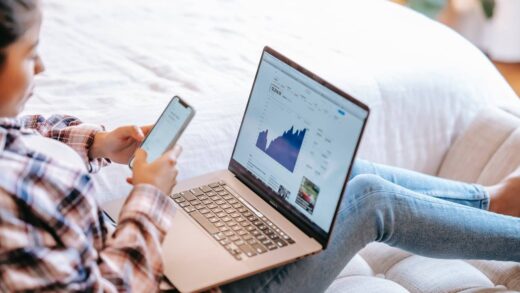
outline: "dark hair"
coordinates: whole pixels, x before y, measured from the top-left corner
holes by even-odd
[[[32,11],[36,6],[36,0],[0,0],[0,64],[2,64],[5,58],[5,55],[3,49],[7,47],[14,42],[24,34],[28,28],[27,22],[25,17],[23,17],[23,13]]]

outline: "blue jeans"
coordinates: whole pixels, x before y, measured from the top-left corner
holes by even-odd
[[[484,187],[474,184],[468,184],[434,177],[407,170],[374,164],[358,159],[353,168],[353,172],[340,208],[328,248],[320,253],[287,265],[264,272],[221,287],[223,292],[324,292],[353,256],[366,245],[374,241],[382,242],[424,256],[439,258],[485,259],[520,261],[520,219],[488,212],[489,196]]]

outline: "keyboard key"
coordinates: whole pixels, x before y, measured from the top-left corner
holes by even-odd
[[[266,235],[267,235],[271,237],[271,235],[275,235],[276,237],[276,235],[273,230],[272,230],[268,228],[263,231]]]
[[[218,186],[212,189],[217,192],[222,192],[224,189],[222,187]]]
[[[281,239],[278,235],[274,234],[269,234],[271,235],[267,235],[270,239],[274,241],[278,239]]]
[[[262,244],[266,246],[266,247],[270,245],[274,245],[275,244],[271,241],[267,239],[267,240],[260,241]]]
[[[228,239],[224,239],[224,240],[219,241],[221,245],[225,246],[231,243],[230,242]]]
[[[227,216],[227,214],[223,212],[218,213],[216,214],[219,218],[223,218],[223,217]]]
[[[219,207],[215,204],[213,203],[208,205],[207,204],[207,208],[212,209]]]
[[[199,188],[195,188],[191,190],[191,193],[196,196],[199,196],[204,194],[204,192]]]
[[[223,205],[227,203],[223,200],[221,199],[214,202],[219,205]]]
[[[244,207],[243,206],[238,208],[237,207],[237,211],[241,213],[245,216],[247,216],[243,213],[246,213],[248,210]]]
[[[207,185],[212,188],[216,188],[220,186],[219,185],[218,183],[212,183]]]
[[[200,188],[203,192],[207,193],[205,192],[208,192],[212,191],[212,190],[209,186],[205,185]]]
[[[219,227],[219,229],[221,232],[225,232],[231,230],[226,226],[221,226],[223,227]]]
[[[223,204],[221,207],[221,208],[226,209],[232,208],[231,207],[231,205],[230,205],[226,203],[227,204]]]
[[[224,235],[228,237],[230,237],[234,235],[235,235],[233,231],[224,231]]]
[[[226,216],[221,219],[225,222],[228,222],[232,220],[231,217],[227,216]]]
[[[239,202],[235,199],[231,199],[233,200],[229,200],[228,203],[231,204],[235,204]]]
[[[233,213],[234,211],[234,209],[230,208],[226,209],[225,208],[225,212],[229,214]]]
[[[175,199],[175,202],[179,203],[184,202],[185,202],[185,199],[183,197],[179,197]]]
[[[251,244],[251,247],[259,254],[261,254],[267,252],[267,249],[265,247],[258,243],[254,243],[256,244]]]
[[[241,226],[235,225],[233,226],[231,226],[231,228],[233,231],[237,231],[242,229]]]
[[[169,196],[173,199],[176,199],[182,196],[180,195],[182,194],[176,193]]]
[[[232,205],[233,208],[238,209],[244,206],[241,205],[243,204],[237,203],[236,203]]]
[[[249,257],[251,257],[257,255],[256,251],[250,246],[244,243],[239,244],[238,242],[234,243],[239,247],[240,250]]]
[[[219,222],[215,222],[214,225],[219,228],[222,227],[226,226],[225,225],[222,221],[217,221]]]
[[[195,212],[190,213],[190,216],[198,222],[205,230],[211,234],[214,234],[220,231],[206,219],[202,214],[197,211],[193,211]]]
[[[274,250],[277,249],[277,245],[273,244],[269,244],[271,245],[266,245],[266,248],[270,250]]]
[[[206,200],[202,200],[202,203],[206,205],[209,205],[213,203],[211,200],[207,199]]]
[[[222,209],[217,207],[217,208],[211,210],[215,213],[219,213],[224,211]]]
[[[187,201],[180,203],[179,206],[184,208],[185,207],[190,206],[189,202],[185,202]]]
[[[192,206],[187,206],[183,209],[185,209],[185,211],[189,213],[195,211],[196,209]]]
[[[200,210],[199,209],[200,213],[205,214],[210,212],[210,210],[206,208],[204,208]]]
[[[235,213],[230,214],[230,215],[232,218],[236,218],[240,216],[240,214],[235,212]]]
[[[222,199],[220,197],[215,195],[216,196],[211,196],[210,198],[212,199],[210,200],[216,201]]]
[[[226,238],[226,236],[221,232],[217,232],[219,233],[215,233],[213,236],[215,239],[220,241],[221,240],[227,239]]]
[[[205,194],[209,197],[211,197],[218,195],[216,194],[218,193],[212,191]]]
[[[199,210],[203,209],[206,207],[202,204],[198,204],[194,206],[196,207],[195,208]]]
[[[197,198],[190,192],[183,192],[181,193],[184,198],[188,201],[196,200]]]
[[[223,196],[222,197],[222,198],[229,201],[230,200],[234,198],[234,197],[228,194],[227,194]]]
[[[283,247],[288,245],[287,243],[280,239],[274,241],[278,247]]]
[[[249,236],[246,231],[242,230],[238,230],[236,233],[240,236],[248,235]]]
[[[235,220],[240,223],[241,222],[247,221],[242,217],[237,217]]]

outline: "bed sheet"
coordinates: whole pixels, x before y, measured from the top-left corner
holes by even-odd
[[[110,129],[123,124],[144,124],[153,123],[172,95],[177,94],[187,99],[197,110],[197,115],[179,142],[185,149],[180,161],[180,179],[227,167],[263,45],[270,45],[369,105],[373,111],[359,155],[375,161],[393,164],[435,174],[451,142],[481,106],[515,100],[513,91],[482,54],[470,44],[449,29],[413,12],[386,1],[324,1],[298,0],[282,1],[268,0],[256,1],[222,0],[218,1],[160,0],[45,0],[40,51],[48,70],[38,79],[35,94],[24,113],[66,113],[78,116],[85,121],[103,124]],[[128,167],[114,164],[96,176],[101,201],[126,195],[131,187],[123,180],[129,173]]]

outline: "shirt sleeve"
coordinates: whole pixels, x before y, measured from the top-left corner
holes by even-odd
[[[100,253],[101,264],[100,269],[103,275],[112,280],[112,284],[124,283],[131,286],[133,292],[144,292],[157,291],[163,272],[162,251],[161,247],[166,232],[171,225],[175,210],[171,199],[152,185],[138,185],[132,191],[126,201],[119,216],[119,222],[111,238],[106,242],[106,246]]]
[[[66,144],[78,153],[86,165],[89,172],[94,173],[98,171],[103,167],[109,164],[111,160],[104,158],[100,158],[92,159],[88,156],[89,150],[93,143],[95,134],[100,131],[104,130],[103,126],[82,123],[82,121],[75,117],[67,115],[52,115],[47,119],[41,115],[28,115],[20,118],[24,128],[34,129],[43,136],[60,141]]]
[[[0,190],[0,236],[3,240],[0,246],[0,292],[27,291],[67,291],[110,292],[156,292],[162,276],[162,259],[161,245],[166,232],[171,225],[174,214],[173,202],[162,192],[150,185],[138,185],[131,192],[123,207],[118,225],[111,237],[104,239],[102,247],[96,249],[91,246],[85,251],[58,243],[54,245],[42,244],[46,237],[60,237],[61,231],[53,231],[51,236],[41,236],[36,227],[15,216],[16,204],[14,200],[6,204],[2,197],[2,190]],[[74,229],[71,225],[63,229]],[[10,241],[4,242],[8,234]],[[71,243],[70,239],[62,242]],[[81,238],[81,230],[77,236]]]

